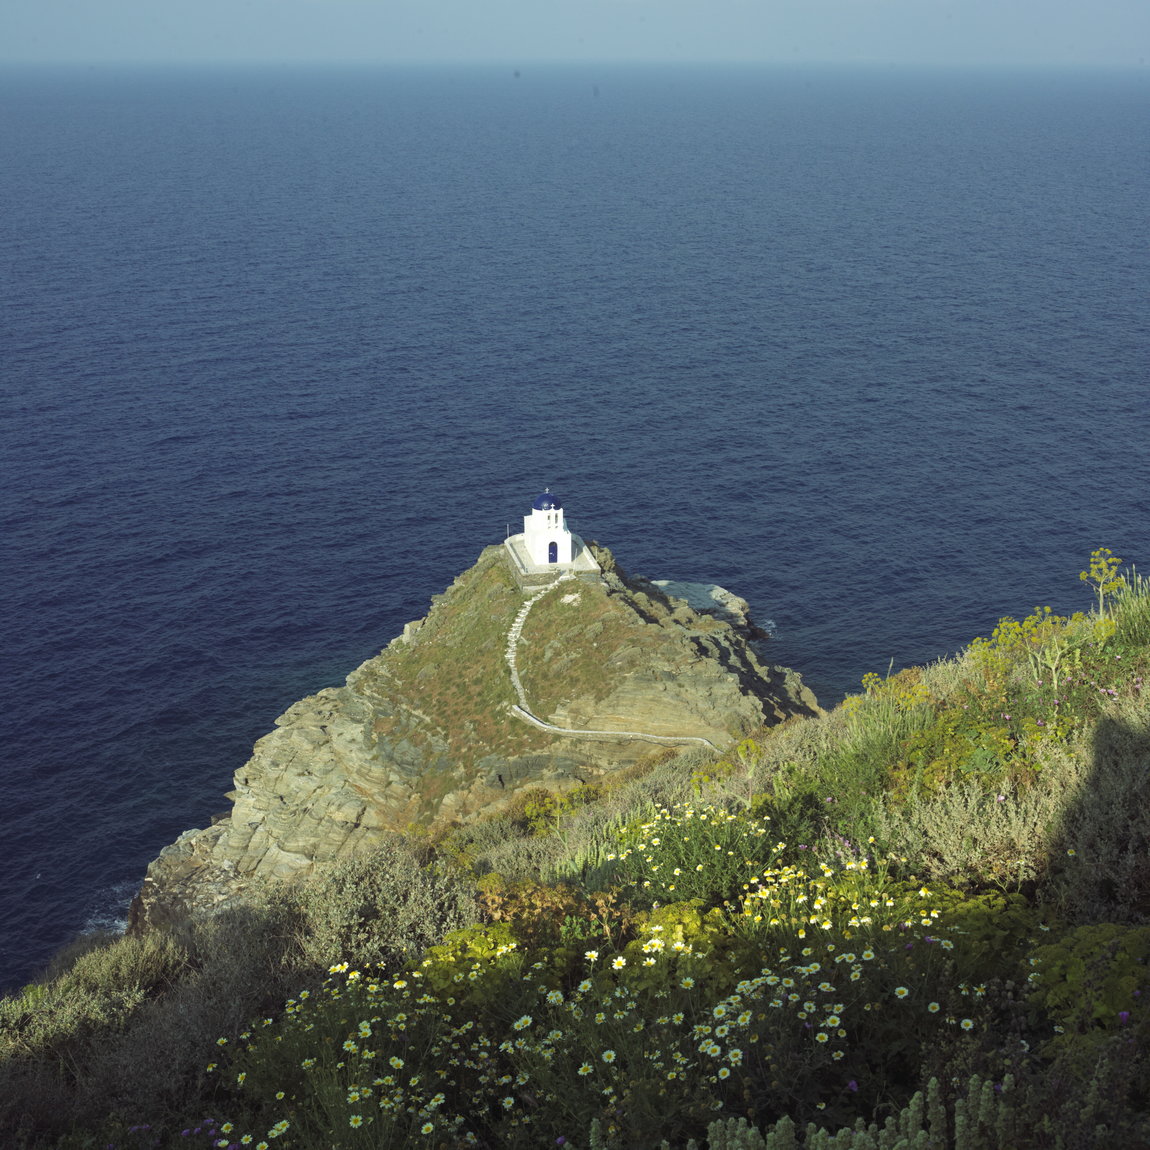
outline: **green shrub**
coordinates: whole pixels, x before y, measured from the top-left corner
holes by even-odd
[[[298,914],[296,937],[304,964],[322,969],[342,960],[358,965],[402,966],[450,931],[475,921],[476,909],[472,885],[460,872],[434,859],[429,851],[396,835],[370,853],[341,862],[319,874],[312,882],[284,887],[279,894]]]
[[[1035,951],[1031,987],[1031,1001],[1043,1009],[1050,1018],[1058,1033],[1051,1043],[1053,1049],[1074,1046],[1120,1032],[1144,1044],[1150,1037],[1150,927],[1133,928],[1115,924],[1101,924],[1079,927]]]
[[[1052,838],[1050,874],[1038,893],[1072,922],[1150,922],[1150,734],[1144,713],[1133,723],[1105,717],[1095,725],[1088,752],[1083,750],[1082,783],[1067,799],[1060,822]]]
[[[154,934],[142,937],[117,939],[81,954],[67,971],[48,982],[29,985],[18,995],[0,999],[0,1061],[20,1056],[66,1064],[70,1058],[70,1048],[95,1030],[119,1027],[139,1004],[176,982],[187,963],[188,953],[170,935]]]

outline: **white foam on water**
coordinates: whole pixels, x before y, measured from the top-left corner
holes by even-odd
[[[139,889],[140,884],[138,880],[125,880],[100,889],[94,895],[81,931],[84,934],[102,932],[121,934],[126,930],[128,922],[128,911],[132,900]]]

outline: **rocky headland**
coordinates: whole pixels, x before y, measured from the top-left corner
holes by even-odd
[[[567,789],[661,752],[666,745],[710,744],[717,749],[788,718],[818,714],[818,703],[795,672],[769,663],[745,601],[714,585],[660,583],[626,576],[606,549],[592,546],[603,577],[559,581],[521,612],[539,588],[521,590],[500,547],[490,547],[403,634],[349,675],[344,686],[323,690],[290,706],[235,775],[231,810],[204,829],[187,831],[152,863],[132,909],[131,930],[141,930],[233,904],[254,884],[302,877],[325,863],[371,849],[389,833],[417,827],[434,830],[497,812],[528,788]],[[532,716],[568,734],[534,725],[520,711],[525,696]],[[510,634],[521,694],[507,658]]]

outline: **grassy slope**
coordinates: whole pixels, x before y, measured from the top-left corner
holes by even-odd
[[[587,1144],[592,1120],[608,1144],[637,1146],[704,1130],[713,1117],[745,1115],[765,1131],[788,1115],[832,1127],[900,1109],[932,1075],[944,1084],[935,1109],[955,1106],[951,1084],[975,1074],[999,1085],[985,1105],[985,1146],[1145,1145],[1150,943],[1150,720],[1141,688],[1150,658],[1150,591],[1141,583],[1117,598],[1113,634],[1094,618],[1002,628],[955,659],[879,681],[823,719],[788,724],[718,763],[670,758],[651,773],[565,809],[544,801],[438,844],[439,862],[399,843],[386,859],[361,860],[299,892],[280,892],[246,915],[162,940],[112,942],[0,1008],[0,1110],[12,1145],[196,1145],[178,1133],[196,1116],[229,1114],[254,1144],[286,1120],[281,1146],[452,1145],[468,1129],[489,1146]],[[401,979],[354,979],[329,964],[379,962],[393,975],[429,945],[478,916],[478,920]],[[411,650],[396,677],[416,680],[435,652],[434,639]],[[242,1019],[264,1013],[273,1022],[240,1041]],[[309,984],[313,994],[283,1010],[283,997]],[[539,881],[546,874],[572,877],[564,886]],[[799,983],[784,996],[770,978]],[[404,1057],[402,1081],[385,1063]],[[475,657],[488,649],[477,630]]]
[[[410,738],[418,744],[434,739],[445,745],[458,769],[472,767],[476,748],[506,756],[547,747],[552,740],[510,716],[507,707],[516,700],[504,656],[506,634],[522,602],[522,596],[496,549],[490,549],[444,593],[436,597],[432,611],[417,632],[413,643],[397,643],[359,673],[355,687],[369,694],[373,693],[429,720],[415,729]],[[378,733],[387,734],[395,721],[384,718],[377,725]]]

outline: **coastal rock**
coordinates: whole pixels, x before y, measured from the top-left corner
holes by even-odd
[[[664,745],[712,744],[716,749],[792,716],[817,714],[819,705],[796,673],[764,662],[751,640],[747,604],[729,593],[681,598],[668,593],[679,585],[627,579],[606,549],[595,548],[603,577],[559,582],[532,605],[514,642],[518,671],[529,709],[539,722],[579,734],[539,728],[514,711],[518,701],[507,660],[508,635],[525,599],[504,560],[502,548],[492,547],[387,648],[351,673],[344,686],[323,690],[290,706],[235,776],[231,811],[206,829],[186,832],[153,862],[131,912],[132,930],[144,929],[231,904],[255,883],[297,878],[328,862],[371,849],[389,831],[438,828],[496,812],[529,787],[569,788],[660,752]]]
[[[710,583],[686,582],[660,579],[648,581],[668,597],[685,601],[692,610],[702,614],[707,614],[729,623],[738,631],[748,637],[759,639],[767,638],[770,633],[761,629],[752,621],[750,606],[747,601],[717,584]]]

